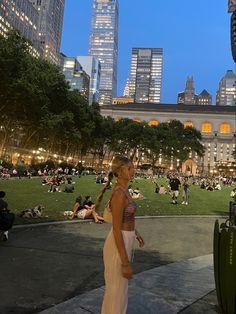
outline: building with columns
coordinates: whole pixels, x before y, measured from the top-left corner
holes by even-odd
[[[192,170],[190,172],[194,174],[199,173],[213,173],[219,164],[227,164],[229,165],[234,162],[232,154],[233,151],[236,147],[236,116],[235,107],[231,106],[194,105],[176,104],[142,104],[135,103],[131,104],[120,104],[102,107],[101,112],[102,116],[110,116],[116,120],[123,118],[128,118],[137,121],[146,121],[150,125],[157,125],[158,123],[170,121],[175,119],[180,121],[186,126],[192,126],[201,131],[202,137],[202,143],[205,147],[205,153],[203,158],[196,156],[189,156],[189,160],[184,163],[182,169],[185,173],[187,168]],[[236,175],[233,171],[231,168],[232,174]]]

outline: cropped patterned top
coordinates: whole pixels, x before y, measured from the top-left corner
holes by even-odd
[[[123,215],[122,222],[125,223],[133,223],[135,220],[135,214],[137,207],[137,206],[132,199],[128,190],[120,186],[118,186],[114,188],[113,192],[119,190],[123,192],[126,195],[128,203],[124,209],[123,211]]]

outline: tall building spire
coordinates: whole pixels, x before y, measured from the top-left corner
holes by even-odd
[[[185,92],[185,104],[194,104],[195,102],[195,93],[193,77],[191,76],[192,77],[187,77]]]
[[[117,84],[117,68],[118,46],[118,0],[94,0],[93,5],[93,13],[92,18],[90,39],[89,48],[89,55],[94,56],[98,58],[101,64],[100,89],[99,105],[112,104],[112,97],[116,96]]]

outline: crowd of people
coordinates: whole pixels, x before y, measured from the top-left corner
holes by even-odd
[[[155,185],[155,193],[161,194],[163,195],[168,193],[171,197],[171,204],[178,204],[177,200],[182,190],[182,200],[181,204],[185,205],[189,205],[190,185],[199,186],[200,189],[204,189],[208,191],[221,191],[223,186],[230,186],[234,187],[236,184],[236,177],[210,177],[212,178],[206,177],[193,177],[195,176],[188,177],[183,174],[179,173],[168,173],[166,176],[162,175],[162,179],[166,178],[167,182],[165,187],[163,184],[159,185],[155,178],[153,181]]]
[[[55,175],[51,176],[44,176],[42,179],[42,185],[47,185],[48,187],[48,192],[60,192],[73,193],[74,191],[74,186],[75,182],[72,181],[72,177],[71,176],[59,175]],[[64,189],[63,187],[64,185]]]
[[[221,191],[223,186],[230,186],[234,187],[230,194],[231,200],[236,202],[236,177],[205,177],[195,176],[188,177],[181,173],[170,173],[172,172],[158,176],[151,176],[141,177],[147,179],[151,179],[155,185],[154,191],[158,194],[163,195],[170,195],[171,203],[174,204],[178,204],[178,200],[183,205],[189,205],[191,185],[197,186],[201,189],[209,191]],[[79,175],[76,169],[63,168],[59,167],[55,169],[50,169],[46,166],[43,170],[39,170],[38,174],[42,179],[41,184],[47,187],[47,191],[50,193],[60,192],[71,193],[75,193],[75,183],[73,180],[73,176]],[[88,218],[93,219],[95,223],[103,223],[104,219],[97,212],[94,204],[91,199],[91,196],[86,196],[83,201],[81,194],[76,199],[72,209],[64,211],[64,215],[73,219],[77,218],[84,219]],[[139,187],[132,187],[140,177],[140,173],[131,181],[128,190],[130,197],[135,200],[142,200],[146,199]],[[108,174],[104,171],[95,173],[95,184],[103,184],[108,189],[112,189],[112,183],[109,179]],[[19,177],[19,174],[15,168],[9,172],[7,168],[0,167],[0,177],[5,179],[11,177]],[[7,240],[8,234],[6,229],[2,234],[0,235]],[[30,178],[32,174],[28,171],[24,175]],[[0,211],[3,210],[0,203]],[[166,179],[166,182],[162,179]]]

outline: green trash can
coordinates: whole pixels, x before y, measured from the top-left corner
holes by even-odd
[[[217,219],[215,223],[214,234],[214,272],[216,288],[217,297],[220,311],[221,314],[236,314],[236,224],[236,204],[231,202],[230,205],[230,212],[229,219],[224,223],[220,225]]]

